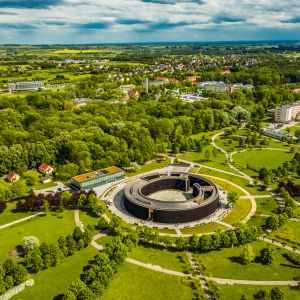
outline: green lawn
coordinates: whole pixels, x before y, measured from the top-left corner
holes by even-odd
[[[226,227],[222,225],[217,223],[211,222],[211,223],[200,225],[195,227],[180,229],[180,231],[184,234],[200,234],[213,232],[218,230],[222,230],[226,229]]]
[[[141,245],[134,248],[133,250],[129,255],[130,258],[143,262],[161,266],[162,268],[184,272],[184,265],[181,261],[179,256],[187,255],[183,252],[174,250],[170,250],[163,248],[155,248]]]
[[[0,249],[0,261],[6,259],[9,255],[10,251],[16,247],[14,246],[20,245],[24,237],[32,235],[38,237],[40,241],[51,242],[56,242],[56,241],[60,235],[66,235],[72,233],[75,226],[74,215],[74,211],[64,211],[63,213],[59,213],[59,215],[52,213],[47,216],[39,216],[29,220],[0,230],[0,240],[2,241]]]
[[[260,290],[265,290],[269,292],[270,292],[271,289],[275,287],[276,286],[262,286],[242,285],[219,285],[220,289],[220,300],[240,300],[242,295],[246,295],[246,299],[253,299],[253,294],[258,292]],[[300,298],[300,289],[298,288],[286,286],[278,286],[279,289],[283,292],[284,292],[284,299],[286,300],[295,299],[295,300]]]
[[[245,194],[245,193],[238,188],[229,183],[228,183],[224,181],[220,178],[219,179],[213,178],[209,177],[211,176],[206,176],[206,174],[202,174],[203,176],[210,180],[214,183],[221,188],[222,188],[228,192],[235,192],[240,196],[246,195]]]
[[[162,168],[166,167],[168,166],[170,162],[169,160],[164,160],[166,161],[156,162],[151,162],[144,165],[139,168],[138,169],[138,170],[134,172],[130,172],[128,170],[125,174],[130,177],[133,176],[141,174],[147,172]]]
[[[256,226],[258,228],[265,225],[266,223],[267,218],[265,217],[253,216],[247,223],[248,226]]]
[[[282,255],[285,251],[278,247],[271,246],[274,250],[273,254],[274,256],[274,262],[270,265],[264,265],[258,262],[253,262],[247,265],[242,265],[239,261],[239,257],[245,250],[245,246],[240,246],[231,248],[223,249],[219,251],[214,251],[204,254],[197,254],[197,255],[207,269],[207,274],[212,277],[251,280],[293,280],[293,278],[300,275],[300,270],[286,260]],[[260,256],[260,250],[268,244],[259,241],[251,243],[255,256]]]
[[[246,170],[248,164],[249,165],[254,168],[261,169],[259,168],[265,167],[268,169],[273,169],[278,167],[284,162],[289,161],[293,158],[294,154],[287,152],[275,150],[250,150],[252,151],[243,152],[235,154],[233,157],[234,162],[237,167],[241,167]]]
[[[295,247],[299,249],[300,247],[297,243],[300,243],[300,222],[296,222],[290,220],[284,225],[280,228],[272,232],[270,235],[271,238],[277,240],[282,243],[284,243],[292,247]]]
[[[10,223],[19,219],[21,219],[29,216],[36,213],[30,212],[15,212],[16,204],[16,202],[14,201],[12,202],[7,202],[7,207],[4,211],[4,212],[0,214],[0,226],[5,224]]]
[[[52,181],[48,183],[40,183],[36,184],[33,186],[32,187],[33,190],[41,190],[43,189],[57,186],[58,185],[54,182]]]
[[[230,168],[227,164],[226,161],[226,157],[223,153],[218,151],[215,157],[212,155],[212,151],[214,147],[212,145],[208,145],[201,153],[199,152],[190,152],[182,154],[180,154],[177,156],[180,160],[181,159],[205,165],[223,170],[234,173],[236,172]],[[205,154],[207,148],[210,152],[211,153],[209,161],[206,159]]]
[[[27,300],[51,299],[66,292],[70,283],[75,280],[79,278],[80,274],[82,273],[83,267],[87,265],[89,260],[93,258],[93,256],[97,254],[97,250],[90,246],[78,252],[77,252],[72,256],[63,259],[60,264],[53,268],[54,267],[49,268],[31,276],[34,280],[35,284],[31,287],[26,288],[25,290],[11,299],[18,300]]]
[[[240,221],[241,221],[247,216],[251,209],[251,203],[250,199],[239,199],[234,205],[233,209],[231,211],[222,221],[229,224],[234,224]]]
[[[273,198],[259,198],[255,199],[257,205],[256,214],[269,214],[276,213],[277,211],[278,205],[275,199]]]
[[[191,288],[186,286],[181,283],[181,278],[146,269],[138,266],[127,263],[125,263],[120,269],[118,273],[115,276],[108,289],[104,291],[101,300],[154,300],[173,300],[177,299],[184,300],[188,300],[192,299],[192,292]]]
[[[82,210],[79,212],[80,216],[80,220],[84,225],[85,226],[89,225],[89,224],[94,226],[98,224],[98,222],[99,218],[98,218],[86,211],[82,211]]]
[[[150,228],[153,230],[159,233],[174,234],[176,234],[176,231],[174,229],[170,229],[166,228],[164,229],[154,228]]]
[[[255,195],[268,195],[269,193],[268,191],[264,190],[260,187],[255,185],[250,185],[248,180],[245,179],[240,177],[234,176],[220,172],[204,168],[201,168],[198,173],[199,174],[205,174],[218,177],[223,178],[232,182],[240,186],[249,192],[250,194]]]

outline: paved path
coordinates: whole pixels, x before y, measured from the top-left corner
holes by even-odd
[[[194,271],[195,275],[199,280],[201,288],[202,288],[207,296],[208,300],[212,300],[212,298],[207,285],[206,282],[206,280],[204,276],[201,276],[200,270],[196,261],[192,253],[189,252],[187,253],[189,262],[191,265]]]
[[[33,215],[20,219],[17,220],[6,224],[0,226],[0,230],[5,228],[28,220],[38,216],[44,214],[44,212],[40,212],[38,213]]]
[[[291,247],[281,244],[280,242],[274,241],[270,239],[263,237],[259,237],[259,239],[267,243],[269,243],[282,248],[289,251],[296,253],[296,254],[300,254],[300,250],[295,250]]]
[[[232,226],[231,225],[226,223],[219,220],[218,221],[214,221],[215,223],[219,223],[219,224],[232,229],[236,228]]]
[[[133,264],[146,268],[151,270],[160,272],[171,275],[182,277],[187,277],[192,275],[188,274],[172,270],[166,269],[163,268],[157,265],[153,265],[149,263],[144,263],[130,258],[126,258],[126,261]]]
[[[272,198],[272,195],[251,195],[252,198],[253,197],[256,199],[258,199],[263,198],[261,199],[266,198]],[[244,199],[249,198],[250,198],[250,197],[251,196],[247,195],[245,196],[241,196],[240,198]]]
[[[220,169],[212,167],[206,165],[193,162],[181,159],[178,159],[179,162],[182,162],[191,164],[192,168],[193,167],[197,166],[195,167],[205,168],[222,173],[227,174],[233,176],[239,177],[245,179],[247,179],[244,176],[227,171]]]
[[[177,227],[175,227],[176,234],[179,236],[181,236],[182,235],[180,229]]]
[[[104,236],[107,236],[108,232],[108,230],[104,230],[103,232],[99,233],[93,237],[91,244],[92,246],[98,250],[101,250],[99,251],[103,250],[104,247],[103,246],[98,244],[96,241],[97,240]]]
[[[77,227],[79,227],[82,232],[84,232],[84,226],[82,222],[80,220],[79,211],[80,213],[79,209],[75,209],[74,211],[75,223]]]
[[[231,168],[236,172],[240,174],[241,176],[249,181],[249,183],[253,184],[253,178],[248,175],[245,173],[236,168],[231,162],[232,162],[232,154],[227,153],[224,149],[218,146],[215,142],[216,138],[224,134],[224,131],[221,132],[216,134],[212,136],[211,140],[212,140],[211,144],[225,155],[227,159],[227,165]]]

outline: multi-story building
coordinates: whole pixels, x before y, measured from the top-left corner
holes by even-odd
[[[275,122],[278,123],[289,123],[300,119],[300,101],[298,101],[292,104],[280,106],[275,108]]]
[[[115,166],[112,166],[105,169],[100,170],[87,173],[76,176],[72,178],[71,183],[71,187],[77,190],[86,190],[109,183],[115,181],[120,180],[124,178],[124,170],[121,169]]]
[[[234,84],[228,84],[223,82],[213,81],[209,81],[205,82],[201,82],[199,87],[205,90],[214,92],[231,93],[238,90],[245,89],[251,89],[254,87],[251,85],[244,85],[240,83]]]
[[[12,93],[25,92],[36,91],[44,89],[44,82],[39,80],[35,80],[33,81],[19,81],[9,82],[8,85],[9,92]]]

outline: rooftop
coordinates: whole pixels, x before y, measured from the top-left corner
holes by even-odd
[[[105,169],[94,171],[86,173],[73,177],[72,179],[78,182],[83,182],[96,178],[100,178],[98,177],[104,176],[108,174],[114,174],[123,171],[123,170],[115,166],[112,166]]]

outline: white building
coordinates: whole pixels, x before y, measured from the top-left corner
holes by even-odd
[[[275,114],[275,122],[280,123],[289,123],[294,121],[300,119],[300,101],[299,101],[292,104],[276,107]]]
[[[39,80],[34,80],[32,81],[19,81],[9,82],[8,85],[9,91],[10,93],[27,92],[36,91],[44,89],[44,82]]]

